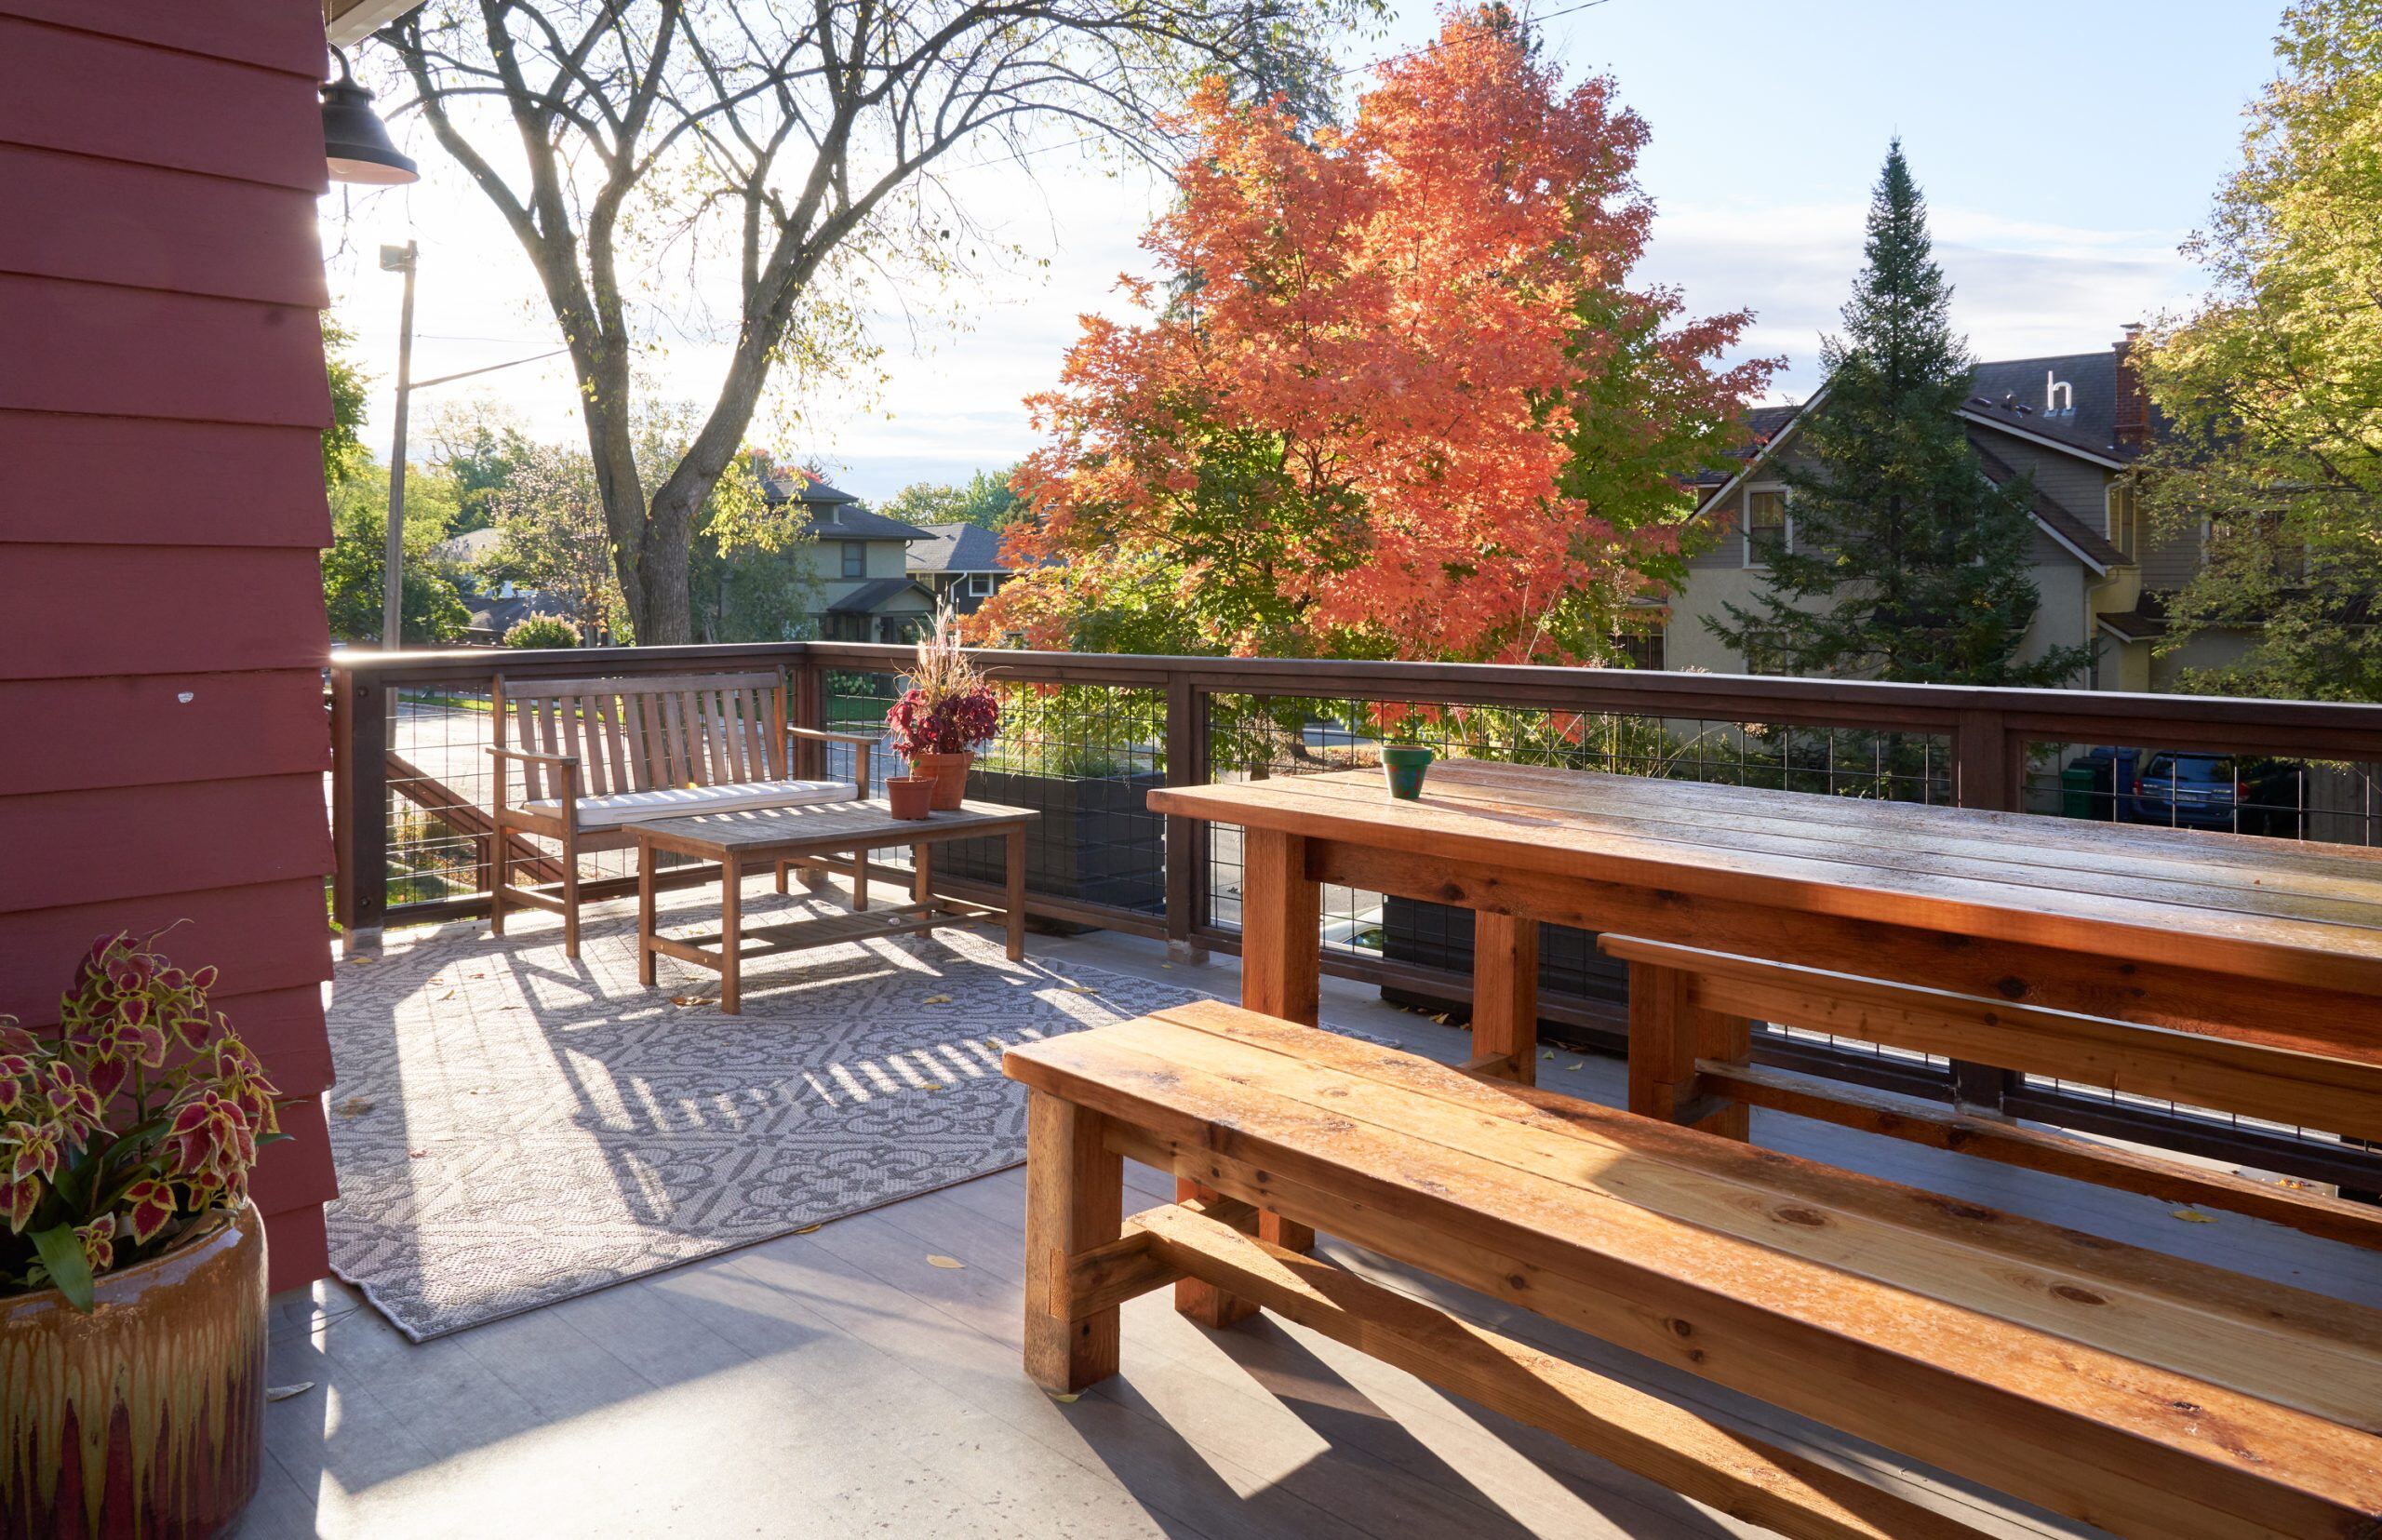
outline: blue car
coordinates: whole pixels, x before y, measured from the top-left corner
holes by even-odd
[[[2215,753],[2159,751],[2143,762],[2134,782],[2128,816],[2137,823],[2295,837],[2302,834],[2304,815],[2304,767],[2284,760]]]

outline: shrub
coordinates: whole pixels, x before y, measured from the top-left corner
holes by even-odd
[[[582,645],[582,634],[575,624],[560,617],[542,614],[530,616],[515,623],[504,635],[503,645],[509,648],[575,648]]]

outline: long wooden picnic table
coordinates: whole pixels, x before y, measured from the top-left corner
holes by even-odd
[[[1419,802],[1390,799],[1378,770],[1356,770],[1153,791],[1152,810],[1242,827],[1243,1004],[1310,1025],[1317,1020],[1322,883],[1459,905],[1476,912],[1474,1062],[1529,1080],[1535,1049],[1538,923],[1555,923],[2064,1011],[2382,1063],[2382,850],[1468,760],[1434,764]]]

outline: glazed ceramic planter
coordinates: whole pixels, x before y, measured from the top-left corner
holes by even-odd
[[[1425,773],[1434,755],[1429,747],[1409,744],[1391,744],[1382,748],[1382,760],[1389,796],[1398,799],[1414,800],[1420,797]]]
[[[165,1254],[98,1279],[95,1311],[83,1315],[54,1291],[0,1299],[0,1534],[113,1540],[203,1540],[227,1530],[255,1492],[260,1478],[267,1337],[265,1243],[261,1218],[253,1207],[213,1221]]]
[[[930,817],[935,792],[939,785],[939,779],[921,776],[890,778],[886,783],[890,816],[901,821],[920,821]]]
[[[957,753],[932,753],[915,756],[912,759],[914,774],[921,777],[932,775],[937,783],[932,801],[935,810],[956,810],[960,808],[966,790],[969,772],[975,757],[971,750]]]

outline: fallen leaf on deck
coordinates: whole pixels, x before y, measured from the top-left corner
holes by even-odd
[[[1552,1051],[1545,1051],[1542,1054],[1543,1060],[1550,1062],[1554,1060],[1555,1056]]]
[[[367,964],[377,960],[373,956],[348,956],[341,960],[350,965],[356,965]]]
[[[1065,985],[1067,992],[1084,995],[1097,995],[1101,992],[1097,988],[1077,984]]]
[[[790,1233],[797,1236],[810,1234],[818,1231],[823,1227],[822,1224],[816,1223],[798,1227]]]
[[[2215,1224],[2213,1217],[2188,1209],[2178,1209],[2172,1212],[2174,1217],[2183,1221],[2200,1224]]]
[[[953,1003],[953,997],[946,995],[936,995],[924,998],[920,1003],[930,1005],[937,1005]]]
[[[372,1110],[376,1104],[369,1098],[359,1095],[351,1097],[337,1105],[336,1114],[342,1118],[354,1118]]]
[[[439,999],[451,999],[455,996],[455,991],[451,988],[447,990],[439,996]]]
[[[697,995],[681,995],[672,997],[672,1003],[683,1007],[690,1007],[714,1003],[715,998]]]
[[[948,1088],[944,1082],[920,1082],[918,1089],[929,1091],[938,1091]]]
[[[313,1389],[315,1382],[309,1380],[278,1386],[268,1386],[264,1397],[269,1402],[281,1401]]]
[[[426,1149],[421,1148],[412,1148],[408,1151],[409,1158],[422,1158],[426,1157]]]
[[[1080,1392],[1056,1393],[1045,1392],[1055,1402],[1065,1404],[1072,1404],[1080,1399]]]
[[[939,1268],[951,1269],[963,1269],[966,1264],[955,1258],[939,1254],[928,1254],[927,1261],[931,1265]]]

